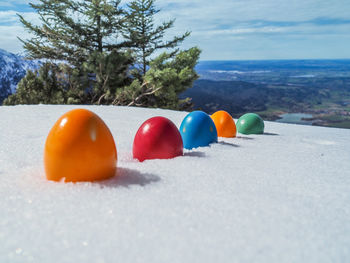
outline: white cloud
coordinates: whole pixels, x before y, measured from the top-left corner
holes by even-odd
[[[1,23],[13,23],[17,21],[18,19],[17,15],[16,17],[16,12],[11,10],[9,11],[0,11],[0,19]]]
[[[291,0],[287,1],[279,0],[236,0],[232,1],[224,0],[193,0],[190,5],[187,0],[168,1],[170,0],[158,0],[156,4],[174,17],[180,17],[186,20],[191,19],[199,19],[202,21],[234,21],[232,20],[245,21],[259,19],[283,21],[302,21],[319,17],[326,17],[349,18],[350,8],[350,2],[347,0],[335,0],[331,1],[317,0]],[[175,7],[181,7],[180,11]]]
[[[278,27],[266,27],[256,28],[252,27],[254,28],[242,28],[222,29],[215,30],[201,31],[197,31],[192,33],[192,36],[201,36],[205,35],[209,37],[221,36],[230,35],[243,35],[248,34],[269,33],[277,33],[286,32],[287,30],[286,28]]]
[[[38,21],[39,23],[39,18],[36,12],[18,12],[13,10],[9,10],[7,11],[0,11],[0,23],[4,25],[5,24],[12,25],[16,24],[18,25],[20,24],[19,19],[17,15],[18,14],[22,15],[26,20],[37,23]]]
[[[163,21],[176,18],[175,27],[169,31],[168,37],[181,34],[188,30],[192,31],[191,36],[184,42],[184,48],[196,45],[202,48],[202,59],[240,59],[246,57],[266,58],[297,56],[307,55],[302,49],[311,49],[315,52],[319,50],[319,57],[324,57],[327,44],[329,56],[339,56],[342,51],[345,57],[350,43],[348,35],[350,31],[350,0],[332,0],[328,1],[320,0],[230,0],[178,0],[174,1],[164,0],[156,0],[156,5],[163,10],[156,16],[156,22]],[[24,38],[30,37],[19,24],[15,11],[0,11],[0,48],[16,52],[21,51],[21,43],[17,40],[17,36]],[[39,21],[35,12],[22,12],[25,18],[35,23]],[[12,6],[28,4],[31,0],[16,0],[9,2]],[[316,23],[315,21],[321,18],[329,19],[330,23]],[[332,45],[337,46],[337,51],[332,50]],[[332,24],[332,19],[341,22]]]
[[[0,11],[0,22],[1,20],[0,28],[0,48],[15,53],[22,52],[22,43],[18,39],[18,37],[25,39],[30,38],[30,34],[27,32],[25,30],[19,21],[19,16],[18,18],[17,13],[21,14],[26,20],[34,23],[38,23],[39,19],[37,14],[33,12],[17,12],[13,10],[7,11]]]
[[[176,26],[180,32],[188,29],[194,32],[199,31],[222,30],[222,29],[233,30],[240,30],[244,31],[244,28],[261,27],[255,22],[260,20],[274,22],[299,22],[308,21],[322,17],[349,20],[350,8],[350,1],[346,0],[335,0],[331,1],[317,0],[292,0],[288,1],[270,0],[236,0],[232,1],[224,0],[194,0],[190,3],[186,0],[169,1],[167,0],[159,0],[156,2],[162,10],[158,16],[158,21],[168,20],[170,18],[176,18]],[[283,31],[278,28],[277,31]],[[250,33],[249,29],[246,33]]]
[[[12,0],[10,1],[1,1],[0,3],[0,7],[16,7],[18,5],[29,5],[29,3],[36,3],[39,1],[37,0]]]
[[[157,0],[157,4],[163,10],[159,14],[157,21],[167,20],[171,18],[176,18],[175,27],[171,32],[172,35],[182,33],[189,29],[193,33],[184,45],[197,44],[203,49],[201,59],[253,59],[307,57],[311,55],[315,57],[350,57],[347,46],[350,46],[349,38],[350,26],[350,0],[334,0],[330,1],[318,0],[291,0],[287,1],[277,0],[194,0],[190,2],[186,0],[171,1],[167,0]],[[319,18],[329,19],[329,23],[316,23]],[[333,50],[332,45],[337,46],[337,51]],[[332,24],[332,19],[339,22]],[[312,48],[313,52],[307,52]],[[342,19],[346,22],[341,23]]]
[[[22,51],[22,44],[18,39],[17,37],[19,36],[22,38],[29,38],[30,36],[24,29],[22,26],[15,25],[13,26],[0,26],[0,31],[1,41],[0,48],[8,51],[13,53],[17,53],[21,51]]]
[[[0,7],[10,7],[13,5],[11,3],[7,2],[0,2]]]

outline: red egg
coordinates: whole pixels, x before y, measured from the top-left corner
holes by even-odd
[[[135,136],[133,146],[133,157],[141,162],[147,159],[167,159],[172,158],[183,155],[183,144],[181,136],[179,131],[174,123],[168,119],[163,117],[153,117],[144,122],[138,130]]]

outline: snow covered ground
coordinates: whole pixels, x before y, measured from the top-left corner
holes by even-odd
[[[139,126],[147,119],[154,116],[166,116],[178,126],[187,113],[163,110],[117,107],[82,107],[93,111],[103,118],[113,134],[118,150],[118,177],[98,183],[60,183],[50,182],[45,179],[42,157],[45,140],[50,129],[60,115],[73,108],[72,106],[18,106],[0,108],[0,262],[223,262],[350,262],[350,130],[303,126],[266,122],[265,131],[269,134],[250,136],[241,135],[234,139],[219,139],[220,143],[186,152],[184,156],[169,160],[151,160],[140,163],[132,159],[131,151],[134,136]]]

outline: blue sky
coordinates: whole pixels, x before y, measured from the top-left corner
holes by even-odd
[[[179,0],[175,1],[165,0],[157,0],[156,5],[163,10],[158,14],[157,21],[161,21],[176,18],[175,27],[169,32],[169,36],[182,33],[188,30],[192,31],[191,36],[184,43],[184,47],[199,46],[202,50],[201,60],[289,59],[350,58],[350,0],[344,0],[218,0]],[[15,14],[20,13],[33,22],[38,22],[37,16],[28,6],[29,0],[0,0],[0,48],[16,53],[23,51],[17,36],[24,38],[31,36],[23,30]]]

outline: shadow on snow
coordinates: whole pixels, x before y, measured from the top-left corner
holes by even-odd
[[[143,173],[133,169],[118,167],[116,176],[110,179],[102,181],[97,183],[101,185],[101,187],[129,187],[134,185],[143,186],[143,187],[149,184],[154,183],[155,183],[161,180],[159,176],[153,174],[147,173]]]
[[[274,133],[272,133],[264,132],[263,135],[277,136],[280,134]]]
[[[225,146],[240,147],[239,145],[227,142],[223,141],[219,141],[218,144],[225,145]]]
[[[203,152],[196,151],[192,151],[190,152],[186,152],[185,151],[184,156],[195,157],[199,157],[201,158],[206,156],[207,155]]]

